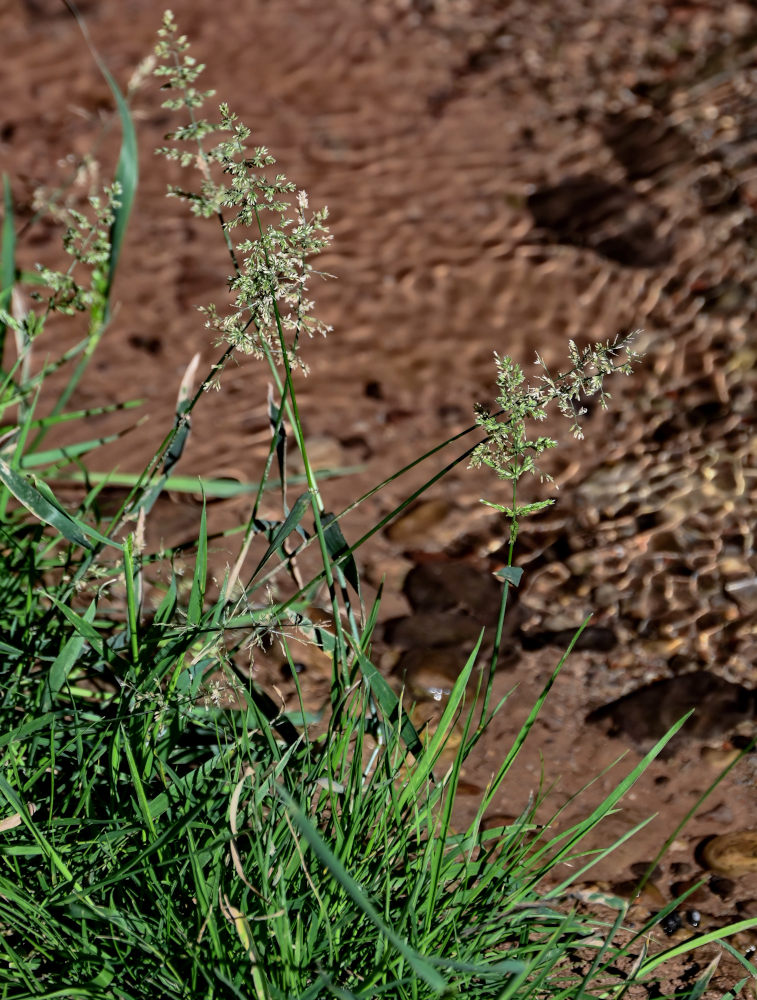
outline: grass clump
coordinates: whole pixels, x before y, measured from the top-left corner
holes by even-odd
[[[583,394],[604,391],[604,378],[634,360],[628,341],[571,352],[569,372],[528,384],[510,359],[498,358],[501,411],[476,416],[484,437],[453,460],[488,464],[513,487],[508,505],[494,504],[510,520],[510,561],[503,571],[500,628],[487,671],[478,670],[481,639],[462,667],[436,731],[422,742],[405,705],[371,662],[371,644],[379,603],[364,604],[356,551],[343,536],[341,522],[365,496],[335,516],[326,512],[308,454],[296,393],[304,341],[327,331],[314,316],[309,290],[313,258],[329,241],[325,212],[309,212],[307,197],[278,173],[267,149],[247,149],[249,131],[224,104],[217,123],[200,117],[208,94],[195,88],[200,72],[169,13],[160,32],[157,71],[172,95],[166,106],[184,116],[161,153],[199,171],[199,189],[172,188],[198,215],[217,220],[229,254],[231,305],[203,309],[222,353],[194,391],[195,364],[180,386],[174,423],[115,515],[100,516],[97,498],[108,481],[83,464],[103,441],[95,436],[65,447],[43,448],[49,428],[98,415],[66,409],[77,383],[111,321],[110,290],[136,185],[136,149],[128,106],[110,77],[125,136],[116,180],[83,211],[71,212],[65,245],[73,261],[68,271],[16,274],[12,201],[6,180],[0,291],[0,328],[16,345],[2,374],[0,446],[0,801],[0,997],[135,998],[426,998],[457,995],[498,998],[621,997],[660,961],[646,956],[647,928],[623,932],[624,902],[593,898],[593,915],[579,915],[570,885],[616,845],[588,853],[582,841],[618,803],[674,730],[581,822],[556,836],[534,821],[539,801],[524,802],[517,822],[485,830],[484,813],[514,763],[564,658],[495,773],[472,822],[460,831],[452,823],[461,767],[506,701],[491,705],[508,592],[521,578],[513,557],[519,522],[539,506],[518,503],[517,484],[552,440],[528,438],[526,419],[540,420],[552,400],[578,424]],[[146,551],[143,528],[161,491],[170,487],[190,430],[190,414],[236,352],[252,353],[268,366],[277,396],[269,402],[271,445],[239,536],[239,553],[216,595],[208,585],[208,528],[203,510],[189,584],[181,582],[171,554]],[[309,705],[287,714],[243,669],[244,651],[275,633],[288,649],[293,635],[317,642],[333,659],[331,695],[318,724]],[[73,349],[35,372],[31,355],[55,311],[86,317],[85,335]],[[62,505],[49,483],[74,462],[88,483],[75,510]],[[48,375],[66,364],[72,375],[49,415],[37,417],[37,399]],[[291,499],[282,455],[291,434],[302,458],[307,489]],[[143,595],[160,559],[167,567],[167,583],[158,607],[149,609]],[[281,517],[261,518],[263,492],[280,488]],[[299,556],[308,548],[319,553],[319,570],[303,579]],[[463,733],[451,764],[440,761],[456,725]],[[318,600],[331,606],[330,626],[308,617]],[[702,996],[711,968],[692,986],[690,997]],[[32,281],[35,307],[27,308],[20,289]],[[222,708],[220,686],[233,690],[234,708]]]

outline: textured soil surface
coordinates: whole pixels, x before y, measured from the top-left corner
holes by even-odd
[[[595,0],[293,0],[204,3],[175,0],[173,10],[213,86],[317,206],[328,203],[335,242],[320,264],[339,279],[315,286],[319,315],[335,329],[327,340],[306,345],[311,373],[298,392],[320,467],[360,467],[352,475],[323,482],[327,502],[335,510],[472,420],[472,404],[493,400],[493,350],[530,365],[537,349],[550,366],[565,366],[569,337],[581,345],[639,327],[646,359],[636,375],[611,387],[610,410],[589,412],[584,443],[572,441],[567,425],[548,426],[563,445],[546,464],[560,490],[529,484],[530,496],[556,495],[556,505],[524,525],[517,562],[525,571],[512,616],[500,692],[517,685],[510,704],[464,777],[472,807],[575,630],[590,612],[593,620],[557,682],[492,820],[516,816],[545,774],[547,817],[626,750],[626,758],[566,810],[574,818],[599,800],[673,721],[696,704],[695,720],[604,826],[602,844],[655,813],[656,818],[585,878],[627,894],[676,824],[754,731],[757,679],[757,558],[755,551],[757,333],[755,329],[757,221],[757,10],[745,3]],[[92,467],[137,473],[170,426],[181,375],[196,350],[208,366],[217,356],[194,306],[223,299],[229,266],[214,223],[192,219],[163,193],[180,176],[152,153],[172,124],[150,78],[132,97],[141,150],[140,191],[116,286],[119,309],[97,359],[71,403],[82,408],[140,396],[151,419],[99,455]],[[431,715],[482,626],[494,624],[506,527],[478,498],[504,502],[501,483],[463,463],[416,507],[365,546],[360,560],[369,583],[387,580],[377,661],[397,682],[403,676]],[[92,146],[107,164],[117,149],[118,129],[110,95],[73,20],[55,0],[18,0],[0,12],[0,49],[4,70],[0,166],[12,178],[22,265],[58,260],[59,228],[32,219],[34,190],[63,186]],[[706,838],[757,829],[756,759],[749,755],[725,779],[674,843],[632,915],[639,920],[701,877],[706,883],[659,936],[662,942],[757,914],[757,836],[748,833],[707,852]],[[202,401],[180,472],[254,481],[268,445],[265,372],[247,360],[225,371],[221,392]],[[95,45],[122,87],[153,45],[161,11],[151,0],[91,0],[81,5]],[[344,524],[352,541],[466,447],[466,438],[371,499]],[[156,506],[149,543],[174,545],[191,538],[199,517],[198,499],[176,494]],[[316,705],[327,687],[323,661],[303,646],[301,684]],[[211,506],[211,528],[228,528],[245,515],[237,499]],[[273,657],[254,666],[263,680],[275,677],[285,700],[294,690]],[[713,997],[734,982],[738,968],[723,961],[713,981]],[[213,554],[216,573],[236,557],[232,546],[219,541]],[[125,427],[129,419],[118,413],[96,424],[103,435]],[[747,931],[733,942],[745,954],[757,939]],[[64,324],[51,352],[74,336]]]

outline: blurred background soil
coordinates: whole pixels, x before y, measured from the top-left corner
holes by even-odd
[[[573,441],[566,423],[547,426],[562,445],[546,464],[560,490],[528,483],[521,499],[554,495],[555,506],[524,524],[516,561],[525,571],[512,617],[498,693],[518,687],[464,778],[472,807],[578,625],[591,613],[593,620],[557,682],[492,822],[516,816],[544,781],[547,817],[625,750],[623,763],[593,784],[560,822],[594,805],[670,723],[696,703],[696,722],[649,772],[603,829],[602,844],[654,813],[657,818],[588,876],[622,893],[755,728],[757,567],[754,545],[757,221],[757,10],[750,4],[663,0],[374,0],[174,1],[173,10],[213,86],[316,206],[328,204],[335,244],[319,264],[338,279],[313,286],[320,317],[335,328],[327,340],[306,345],[310,373],[297,390],[318,466],[359,471],[323,482],[328,507],[337,510],[426,449],[472,424],[472,404],[494,400],[494,350],[529,366],[537,350],[554,367],[566,366],[568,338],[582,345],[640,327],[645,360],[634,377],[611,385],[610,409],[588,413],[585,442]],[[163,195],[182,175],[152,153],[174,124],[149,76],[131,98],[141,151],[140,188],[114,292],[119,306],[99,354],[70,405],[82,408],[139,397],[151,419],[92,460],[92,468],[139,472],[170,426],[181,375],[196,351],[208,367],[218,356],[195,306],[224,300],[229,266],[217,228]],[[481,627],[493,625],[507,528],[478,498],[504,502],[502,484],[463,463],[414,509],[363,548],[360,561],[369,583],[387,582],[376,659],[397,684],[403,675],[431,716]],[[11,178],[22,266],[60,261],[58,226],[32,217],[34,192],[64,186],[93,147],[111,171],[120,139],[111,96],[74,21],[56,0],[10,0],[0,10],[4,97],[0,128],[0,166]],[[728,920],[757,916],[755,760],[751,754],[726,778],[675,842],[638,907],[639,919],[700,877],[706,882],[667,930],[679,936]],[[268,443],[265,370],[247,359],[225,370],[221,392],[201,401],[180,473],[256,480]],[[93,42],[123,88],[153,46],[162,10],[149,0],[92,0],[81,5]],[[351,542],[470,443],[465,439],[377,495],[343,524]],[[149,529],[152,547],[190,540],[199,520],[199,499],[176,494],[157,505]],[[313,705],[325,694],[327,670],[316,651],[303,646],[300,680]],[[221,530],[244,518],[245,504],[237,500],[211,504],[211,528]],[[253,668],[291,699],[293,686],[273,652]],[[746,831],[741,840],[703,856],[705,838]],[[218,542],[212,552],[216,574],[235,558],[234,545]],[[56,354],[75,334],[62,323],[43,349]],[[96,423],[103,435],[129,423],[121,413]],[[746,933],[735,942],[745,952],[757,939]]]

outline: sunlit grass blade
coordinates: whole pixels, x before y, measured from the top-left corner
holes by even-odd
[[[261,487],[260,482],[247,482],[224,478],[207,478],[196,476],[168,476],[162,483],[162,490],[167,491],[200,495],[204,492],[209,499],[222,499],[256,493]],[[108,473],[89,471],[85,473],[73,473],[60,480],[65,483],[101,483],[106,482],[113,487],[133,487],[143,480],[143,474],[120,473],[116,471]],[[336,478],[363,471],[363,467],[356,466],[338,468],[326,473],[320,473],[321,478]],[[281,487],[280,479],[272,478],[262,486],[267,492]],[[305,481],[303,476],[290,474],[288,480],[290,484],[299,484]]]
[[[539,715],[544,704],[562,668],[588,622],[588,617],[576,632],[566,650],[544,686],[506,755],[504,760],[491,783],[482,803],[484,810],[488,807],[520,752]],[[483,720],[479,727],[488,725],[492,717],[487,720]]]
[[[647,769],[652,761],[657,758],[666,745],[685,724],[691,713],[689,712],[665,733],[630,772],[627,776],[620,781],[613,790],[588,816],[573,827],[569,832],[566,843],[549,859],[551,867],[568,856],[571,849],[582,841],[586,836],[615,806],[625,795]],[[550,899],[560,895],[576,879],[577,875],[573,873],[559,885],[546,893],[545,899]],[[533,858],[532,863],[548,852],[560,837],[546,844]]]
[[[738,921],[734,923],[688,939],[647,959],[638,972],[638,978],[645,978],[661,965],[704,945],[716,942],[720,942],[729,937],[757,927],[757,916],[746,920]]]
[[[19,464],[22,469],[56,466],[54,474],[58,474],[59,470],[88,454],[100,447],[119,440],[138,426],[141,421],[114,433],[85,441],[37,452],[28,452],[21,457]]]

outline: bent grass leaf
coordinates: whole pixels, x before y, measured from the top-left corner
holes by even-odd
[[[92,547],[83,533],[83,525],[74,519],[60,506],[51,502],[36,489],[28,479],[15,471],[4,461],[0,458],[0,480],[19,502],[37,518],[52,527],[69,541],[89,551]]]
[[[356,650],[360,671],[371,693],[378,703],[385,719],[391,723],[395,723],[399,720],[401,708],[399,699],[386,680],[370,660],[360,650]],[[400,732],[401,737],[407,748],[417,760],[424,754],[423,744],[408,714],[403,709]]]
[[[307,510],[311,508],[310,494],[306,492],[298,497],[285,521],[272,533],[269,544],[254,573],[254,579],[272,555],[276,551],[299,524]]]
[[[352,586],[356,593],[360,596],[360,585],[358,569],[353,555],[339,525],[338,521],[333,513],[323,513],[321,520],[324,529],[324,536],[328,553],[333,563],[339,565],[346,579]]]
[[[70,638],[51,665],[46,681],[46,690],[48,702],[59,693],[81,652],[85,642],[85,638],[80,632],[75,632]],[[92,601],[82,617],[90,626],[94,620],[96,611],[96,602]]]

